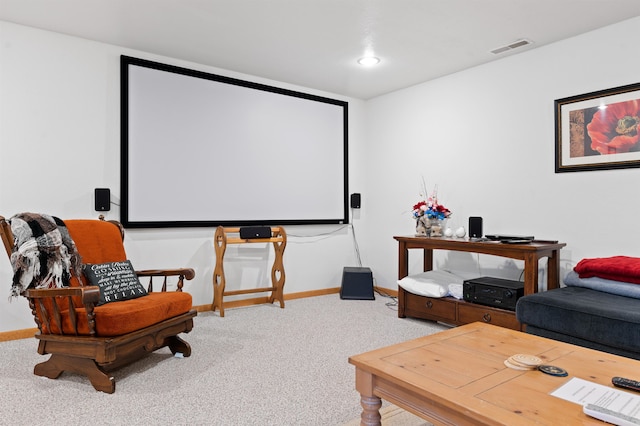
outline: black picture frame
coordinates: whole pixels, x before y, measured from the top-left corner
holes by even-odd
[[[640,83],[623,86],[555,100],[555,173],[582,171],[607,170],[640,167]]]

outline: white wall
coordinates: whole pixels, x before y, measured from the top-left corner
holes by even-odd
[[[350,191],[365,192],[363,180],[363,102],[334,95],[203,66],[0,21],[0,215],[7,217],[22,211],[44,212],[63,218],[96,218],[99,214],[93,210],[93,190],[97,187],[111,188],[112,201],[119,203],[120,153],[120,113],[119,56],[124,54],[349,101],[350,166],[351,170]],[[212,241],[214,228],[128,230],[125,241],[126,251],[136,269],[190,266],[196,270],[196,278],[184,287],[193,295],[195,305],[211,304],[213,295],[212,276],[215,261]],[[357,265],[349,227],[324,225],[303,227],[286,226],[289,239],[284,258],[286,278],[285,293],[340,287],[342,267]],[[229,247],[224,262],[228,289],[268,287],[274,249],[264,243]],[[10,262],[0,259],[0,278],[4,291],[0,290],[0,332],[35,327],[24,298],[8,301],[12,273]],[[107,219],[119,219],[119,208],[113,205]],[[175,173],[187,165],[176,164]],[[223,159],[211,158],[212,164]],[[181,200],[166,200],[173,204]]]
[[[455,226],[467,226],[469,216],[483,216],[485,233],[532,234],[541,239],[556,239],[568,244],[561,252],[562,275],[582,258],[618,255],[640,256],[640,242],[638,183],[640,179],[640,169],[562,173],[554,174],[554,100],[562,98],[639,82],[640,58],[633,53],[640,31],[640,17],[551,45],[539,48],[374,99],[367,103],[367,157],[365,175],[369,191],[365,208],[370,214],[363,220],[365,264],[374,265],[379,286],[392,285],[397,278],[397,245],[391,236],[411,234],[414,225],[408,212],[418,198],[422,175],[430,188],[438,183],[440,200],[454,212],[450,222]],[[523,264],[493,257],[439,251],[435,265],[462,269],[471,273],[518,279]],[[414,254],[410,262],[410,272],[419,272],[420,260]]]
[[[636,188],[640,169],[554,174],[554,99],[639,82],[639,61],[634,43],[640,33],[640,17],[628,21],[364,102],[350,99],[350,192],[362,192],[362,210],[356,211],[354,224],[364,265],[372,268],[378,285],[394,288],[397,275],[397,245],[392,235],[411,235],[415,228],[408,211],[418,198],[422,176],[430,187],[438,183],[440,200],[454,212],[450,225],[466,226],[469,215],[483,215],[486,233],[530,234],[567,243],[561,254],[563,273],[582,258],[622,254],[640,257],[638,218],[640,208]],[[193,67],[197,65],[0,22],[0,166],[0,214],[9,215],[21,211],[44,211],[63,217],[95,217],[92,194],[95,187],[110,187],[116,201],[119,184],[119,94],[118,57],[121,53]],[[187,266],[196,268],[197,278],[187,286],[197,304],[212,303],[211,275],[213,266],[212,229],[172,230],[130,230],[124,243],[136,268]],[[286,293],[339,286],[342,267],[356,264],[351,234],[344,229],[329,237],[292,237],[285,254]],[[440,251],[435,264],[469,273],[519,278],[521,263],[492,257]],[[240,259],[227,266],[228,275],[254,281],[269,276],[270,254],[256,249],[240,253]],[[21,299],[10,304],[0,295],[0,331],[34,326]],[[315,234],[336,229],[329,227],[288,227],[289,235]],[[11,272],[9,263],[0,261],[0,279],[8,295]],[[411,271],[419,271],[419,258],[412,256]],[[205,71],[234,74],[201,66]],[[116,207],[107,216],[118,219]]]

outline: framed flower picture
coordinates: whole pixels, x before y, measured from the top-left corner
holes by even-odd
[[[555,150],[555,173],[565,172],[598,170],[640,167],[640,83],[555,100],[556,145]]]

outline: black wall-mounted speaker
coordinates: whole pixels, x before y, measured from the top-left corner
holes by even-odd
[[[375,300],[373,285],[373,278],[370,268],[362,267],[344,267],[340,292],[340,299],[365,300]]]
[[[482,217],[469,217],[469,238],[483,238],[483,221]]]
[[[252,226],[248,227],[241,227],[239,231],[240,238],[245,239],[257,239],[272,238],[272,233],[271,228],[267,226]]]
[[[94,192],[95,206],[95,211],[110,211],[110,188],[95,188]]]
[[[350,200],[350,204],[351,208],[353,208],[357,209],[361,207],[361,194],[359,193],[352,193],[351,196]]]

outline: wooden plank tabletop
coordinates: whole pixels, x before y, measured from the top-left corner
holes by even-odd
[[[634,360],[576,346],[504,328],[481,323],[474,323],[351,357],[348,361],[356,367],[356,387],[363,397],[372,396],[384,399],[437,424],[476,424],[499,425],[536,424],[556,425],[560,424],[599,425],[603,423],[584,414],[580,405],[549,395],[553,391],[574,377],[613,387],[610,380],[614,376],[640,379],[640,362]],[[537,371],[523,371],[506,368],[504,360],[518,353],[537,355],[544,363],[564,368],[570,374],[566,377],[556,377]]]

